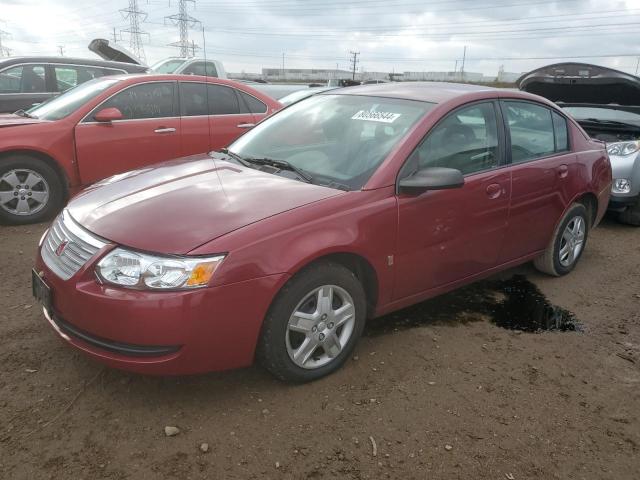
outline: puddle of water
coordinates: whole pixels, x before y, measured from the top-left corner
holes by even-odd
[[[369,322],[365,332],[365,336],[373,336],[399,330],[446,322],[464,323],[487,320],[502,328],[527,332],[554,331],[582,331],[581,325],[576,319],[574,314],[549,302],[539,289],[523,275],[516,275],[508,279],[479,282]]]

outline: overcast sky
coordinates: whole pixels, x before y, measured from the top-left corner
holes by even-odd
[[[229,72],[260,72],[262,67],[281,67],[284,52],[285,68],[349,68],[349,51],[361,52],[358,68],[367,71],[453,71],[457,60],[459,70],[465,44],[467,48],[466,71],[496,74],[501,64],[509,72],[523,72],[546,64],[572,60],[605,65],[634,74],[640,54],[640,0],[421,0],[333,0],[313,1],[291,0],[197,0],[189,5],[189,14],[201,21],[205,31],[198,25],[188,33],[201,48],[206,43],[207,56],[221,60]],[[114,26],[118,35],[129,23],[117,9],[129,7],[129,0],[0,0],[0,29],[10,34],[2,36],[2,44],[14,55],[58,55],[58,45],[63,45],[65,56],[94,56],[85,48],[93,37],[112,38]],[[178,29],[164,18],[178,12],[177,0],[139,0],[139,8],[148,14],[140,27],[150,34],[143,39],[148,64],[179,52],[166,44],[179,40]],[[128,34],[122,32],[121,45],[129,47]]]

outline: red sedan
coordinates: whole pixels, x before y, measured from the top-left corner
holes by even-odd
[[[532,259],[539,270],[557,276],[570,273],[582,255],[590,230],[599,223],[607,207],[612,173],[603,142],[593,140],[554,104],[530,94],[464,85],[418,83],[363,86],[319,94],[283,109],[234,142],[226,152],[180,160],[106,181],[74,198],[42,239],[32,285],[53,328],[70,344],[112,367],[154,374],[182,374],[242,367],[251,364],[256,356],[277,377],[291,381],[310,381],[335,371],[350,356],[367,320],[421,301]]]
[[[18,224],[41,221],[58,212],[66,199],[85,186],[115,174],[152,165],[165,160],[219,149],[226,146],[263,118],[282,107],[279,103],[243,84],[209,77],[177,75],[131,75],[105,77],[87,82],[62,95],[25,112],[0,116],[0,222]]]

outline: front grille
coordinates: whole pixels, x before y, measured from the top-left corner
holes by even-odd
[[[100,249],[107,245],[107,243],[83,229],[72,219],[68,211],[64,210],[54,221],[45,238],[41,250],[41,254],[44,262],[50,270],[62,279],[67,280],[80,270]]]

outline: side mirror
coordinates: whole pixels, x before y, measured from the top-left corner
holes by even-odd
[[[123,116],[122,112],[118,108],[112,107],[108,108],[105,108],[97,112],[94,116],[95,121],[100,122],[111,122],[117,120],[122,120]]]
[[[399,181],[399,193],[416,194],[420,194],[429,190],[438,190],[459,188],[464,185],[464,177],[460,170],[449,168],[434,167],[422,169],[412,175]]]

